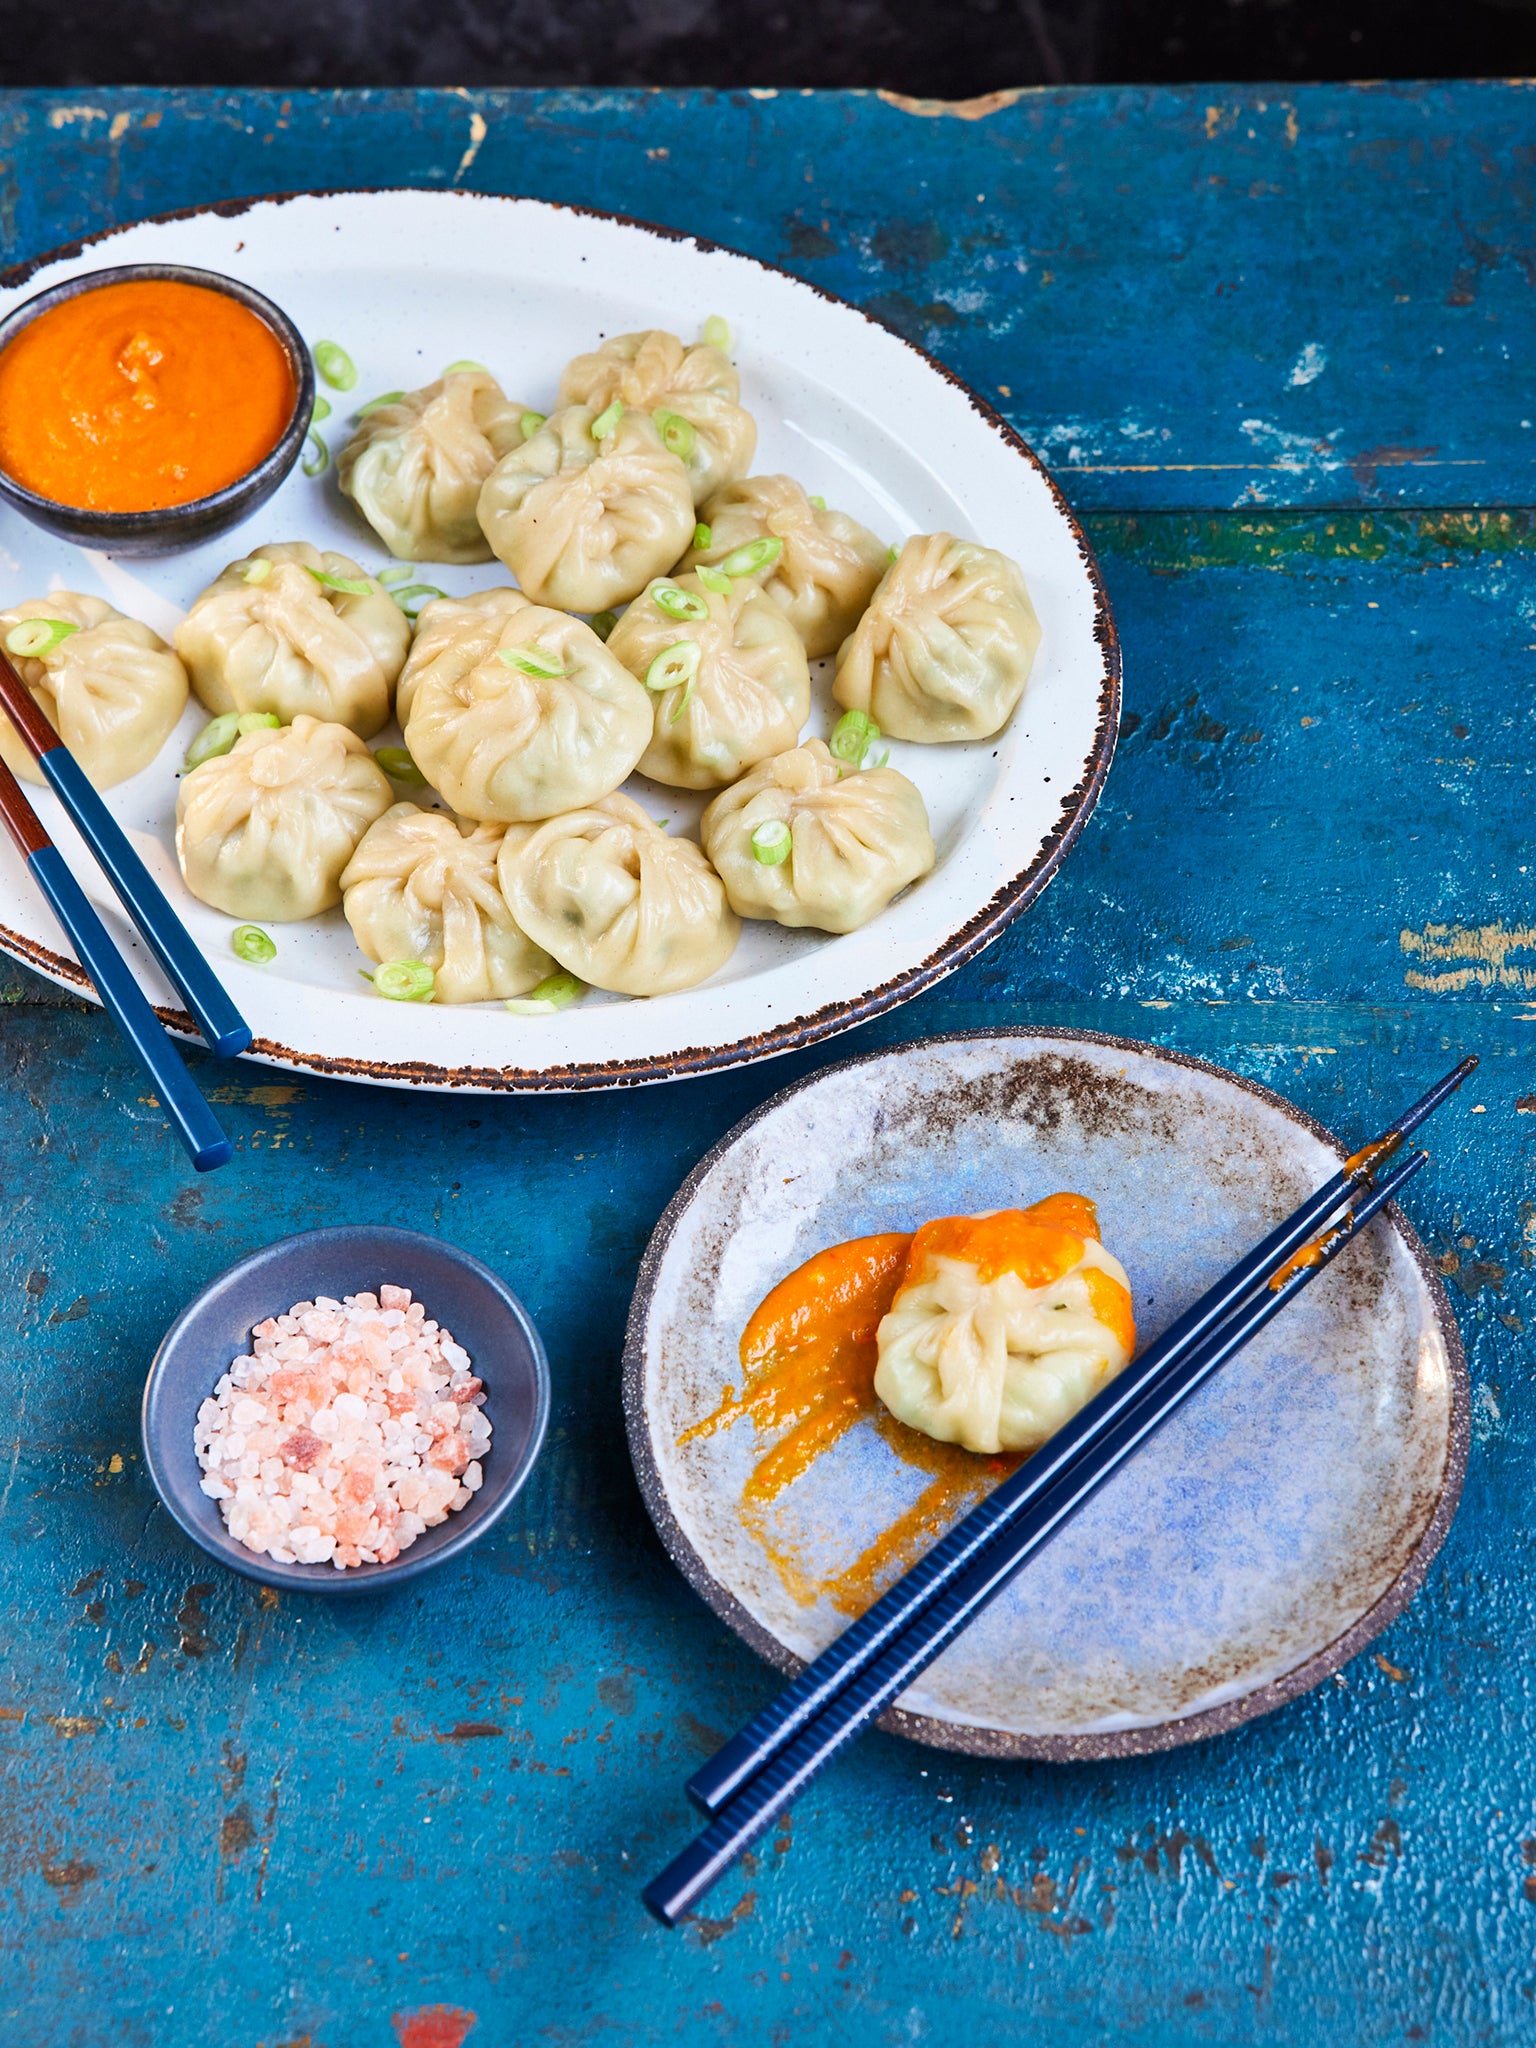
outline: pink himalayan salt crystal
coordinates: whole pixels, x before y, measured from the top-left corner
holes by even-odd
[[[247,1548],[282,1562],[331,1563],[338,1569],[393,1561],[425,1531],[468,1503],[483,1482],[482,1461],[491,1438],[482,1381],[472,1373],[470,1358],[402,1287],[385,1284],[378,1292],[302,1303],[254,1328],[250,1354],[235,1360],[197,1412],[194,1439],[205,1494],[217,1500],[230,1534]]]

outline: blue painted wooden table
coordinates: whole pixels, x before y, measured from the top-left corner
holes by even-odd
[[[0,1568],[9,1651],[0,1696],[5,2047],[502,2048],[537,2042],[1128,2043],[1518,2043],[1536,2040],[1536,1704],[1532,1684],[1530,1270],[1536,1254],[1536,889],[1531,804],[1536,658],[1536,97],[1528,85],[1035,93],[954,107],[857,95],[38,93],[0,97],[0,233],[7,262],[141,214],[281,188],[400,183],[533,193],[666,221],[785,263],[921,338],[990,396],[1052,461],[1099,547],[1125,643],[1126,735],[1097,816],[1049,894],[979,961],[903,1012],[810,1058],[621,1097],[425,1101],[240,1067],[209,1078],[240,1149],[231,1169],[195,1185],[102,1020],[17,973],[6,983]],[[786,1079],[858,1046],[991,1022],[1101,1027],[1202,1053],[1271,1083],[1354,1136],[1468,1049],[1484,1059],[1406,1204],[1449,1275],[1474,1370],[1476,1441],[1461,1515],[1421,1597],[1370,1653],[1322,1690],[1217,1744],[1105,1768],[992,1767],[871,1737],[689,1928],[664,1934],[640,1910],[637,1885],[685,1836],[681,1782],[699,1754],[768,1695],[770,1677],[688,1592],[649,1531],[628,1466],[616,1391],[621,1327],[638,1251],[675,1184],[714,1137]],[[494,1263],[530,1303],[553,1357],[555,1427],[537,1478],[491,1542],[419,1587],[355,1603],[280,1600],[209,1566],[158,1510],[136,1447],[143,1367],[179,1303],[238,1254],[290,1229],[365,1218],[438,1230]]]

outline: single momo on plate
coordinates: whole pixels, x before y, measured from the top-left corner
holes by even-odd
[[[593,351],[577,356],[565,368],[558,393],[560,406],[585,406],[597,413],[615,401],[651,415],[667,447],[685,463],[696,505],[729,480],[747,474],[756,447],[757,429],[751,415],[739,404],[739,376],[724,350],[704,341],[690,347],[665,329],[613,336]]]
[[[394,803],[392,786],[360,739],[346,727],[300,715],[290,727],[260,729],[237,740],[231,752],[205,761],[181,778],[177,800],[176,851],[186,885],[200,900],[232,916],[271,922],[293,921],[317,915],[341,901],[340,878],[367,829]]]
[[[188,699],[187,674],[177,655],[152,629],[93,596],[59,590],[45,598],[29,599],[0,613],[0,637],[17,671],[92,784],[100,791],[123,781],[150,765],[179,719]],[[33,784],[44,778],[9,721],[0,714],[0,755],[16,776]]]
[[[786,475],[763,475],[728,484],[704,504],[700,520],[710,528],[708,545],[691,548],[682,566],[741,564],[730,568],[731,575],[750,575],[793,623],[811,660],[834,654],[861,617],[890,562],[886,545],[851,516],[812,501],[798,482]],[[747,566],[749,553],[761,558],[756,567]]]
[[[519,997],[538,985],[554,968],[550,957],[525,937],[514,921],[498,883],[497,860],[507,833],[502,827],[484,824],[462,827],[450,817],[400,801],[368,828],[341,877],[344,913],[361,950],[374,962],[419,962],[434,969],[433,999],[447,1004]],[[511,827],[514,837],[526,837],[530,827]]]
[[[976,543],[942,533],[910,538],[882,580],[860,622],[839,651],[833,695],[841,705],[869,713],[883,732],[905,741],[936,742],[985,739],[1000,731],[1021,699],[1040,640],[1040,628],[1021,570],[1009,557]]]
[[[884,767],[850,773],[840,768],[823,741],[811,740],[765,762],[710,802],[699,830],[703,847],[724,883],[733,909],[741,916],[846,934],[870,922],[904,887],[933,868],[935,849],[922,794],[903,773]]]
[[[676,562],[693,537],[695,521],[691,487],[683,462],[666,448],[648,413],[621,409],[617,402],[603,411],[575,405],[553,414],[524,445],[501,460],[482,486],[477,515],[494,554],[511,569],[533,602],[590,614],[625,603]]]
[[[263,545],[232,564],[200,594],[177,629],[175,643],[199,698],[212,713],[272,712],[287,725],[301,716],[343,724],[363,739],[374,736],[390,719],[391,691],[409,649],[412,627],[394,599],[350,557],[300,542]]]
[[[454,681],[494,653],[500,642],[502,625],[511,613],[527,609],[529,600],[520,592],[507,585],[461,597],[437,599],[425,604],[419,615],[409,655],[397,682],[395,708],[402,730],[408,721],[418,684],[425,676]]]
[[[368,410],[337,459],[338,482],[388,549],[403,561],[466,564],[491,560],[491,552],[475,513],[480,489],[498,460],[521,444],[527,408],[507,398],[496,379],[483,368],[450,370],[435,382]]]
[[[615,789],[635,767],[651,737],[652,717],[648,693],[581,620],[535,605],[505,610],[490,645],[476,638],[474,664],[444,655],[422,671],[415,681],[405,732],[406,745],[422,774],[457,812],[478,821],[507,824],[546,818],[594,801]]]
[[[922,1227],[913,1238],[904,1277],[878,1330],[875,1392],[894,1416],[927,1435],[983,1454],[1036,1449],[1127,1364],[1136,1346],[1129,1282],[1123,1267],[1101,1246],[1094,1204],[1082,1196],[1058,1193],[1024,1210],[941,1218]]]
[[[655,581],[630,607],[608,639],[607,648],[649,691],[654,709],[654,733],[638,765],[641,773],[672,786],[697,789],[729,784],[756,762],[793,745],[810,709],[810,673],[799,637],[783,615],[750,581],[712,590],[692,575]]]
[[[571,973],[600,988],[636,996],[658,995],[694,986],[723,965],[734,949],[741,930],[719,879],[696,843],[671,837],[631,800],[616,793],[589,807],[548,820],[515,846],[509,839],[499,859],[503,892],[519,925]]]

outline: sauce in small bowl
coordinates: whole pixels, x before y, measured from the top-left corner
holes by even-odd
[[[48,531],[120,553],[159,553],[209,538],[238,522],[276,490],[300,454],[314,405],[314,372],[301,336],[280,309],[248,285],[212,272],[171,265],[137,265],[85,274],[28,299],[0,323],[0,497]]]

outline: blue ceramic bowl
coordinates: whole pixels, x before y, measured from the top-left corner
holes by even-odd
[[[351,1226],[311,1231],[274,1243],[231,1268],[208,1286],[178,1317],[158,1348],[143,1393],[142,1428],[147,1467],[161,1499],[180,1526],[210,1555],[240,1573],[279,1588],[330,1593],[377,1592],[415,1577],[465,1550],[485,1535],[517,1495],[537,1457],[545,1434],[550,1398],[548,1365],[538,1333],[522,1304],[487,1266],[448,1243],[412,1231],[372,1226]],[[248,1349],[252,1327],[298,1302],[377,1290],[383,1284],[405,1285],[468,1353],[486,1388],[485,1413],[494,1430],[483,1464],[484,1483],[468,1505],[426,1532],[393,1563],[349,1568],[282,1563],[244,1548],[229,1535],[216,1502],[202,1492],[193,1436],[197,1410],[231,1362]]]

